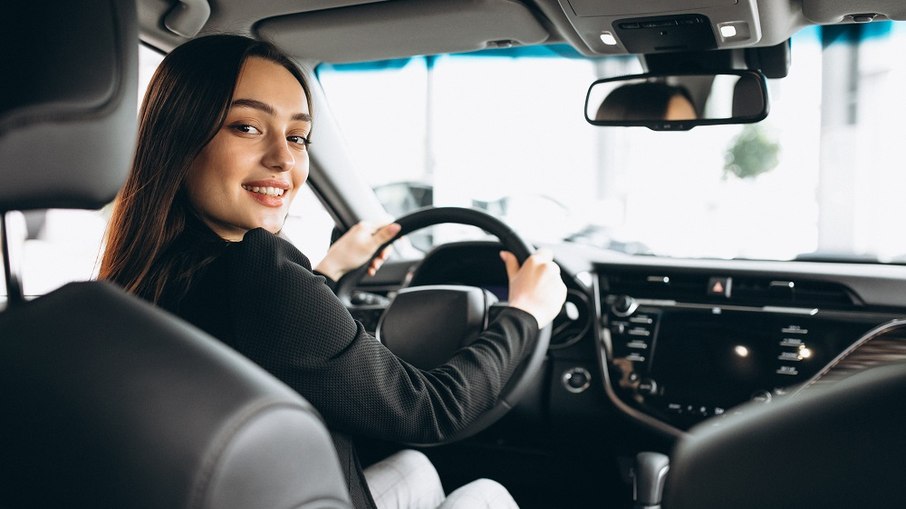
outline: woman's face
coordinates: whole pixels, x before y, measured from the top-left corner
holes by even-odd
[[[289,206],[308,176],[309,160],[305,144],[311,129],[311,118],[303,88],[293,75],[282,66],[262,58],[249,57],[242,67],[225,123],[217,134],[202,150],[191,166],[186,183],[190,202],[205,222],[213,231],[226,240],[239,241],[248,230],[260,227],[276,234],[282,228]]]
[[[690,101],[681,94],[676,94],[671,97],[668,103],[666,113],[665,111],[664,120],[672,121],[685,120],[693,120],[697,118],[696,112]]]

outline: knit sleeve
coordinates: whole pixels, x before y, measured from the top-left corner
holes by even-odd
[[[502,387],[537,336],[538,326],[530,314],[508,307],[471,346],[461,350],[446,364],[428,371],[418,369],[401,360],[365,331],[324,283],[324,277],[312,274],[306,258],[289,243],[263,230],[251,230],[230,254],[229,278],[230,308],[236,340],[236,348],[299,392],[321,412],[329,426],[337,430],[389,440],[423,442],[442,440],[462,429],[495,404]]]

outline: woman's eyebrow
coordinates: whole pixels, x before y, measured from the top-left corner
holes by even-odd
[[[271,116],[275,116],[276,113],[273,107],[266,103],[253,99],[237,99],[232,101],[231,107],[246,107],[256,109],[265,113]],[[307,113],[297,113],[292,115],[291,120],[300,121],[311,122],[311,115]]]

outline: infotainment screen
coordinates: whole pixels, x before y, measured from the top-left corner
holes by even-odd
[[[753,399],[767,398],[809,380],[863,333],[871,328],[872,324],[778,312],[762,311],[732,311],[715,309],[663,309],[660,313],[659,324],[648,363],[648,374],[659,385],[658,406],[664,409],[681,409],[685,413],[692,409],[711,415]]]
[[[765,316],[748,313],[723,313],[718,315],[705,312],[673,311],[663,313],[650,360],[650,374],[662,389],[661,397],[668,402],[726,408],[745,402],[763,391],[770,391],[800,382],[818,361],[815,350],[807,350],[805,359],[799,346],[786,348],[797,357],[795,364],[791,355],[787,363],[795,365],[796,374],[781,375],[776,372],[781,368],[782,342],[780,331],[783,326],[766,322]],[[812,346],[801,337],[800,344],[807,348]]]

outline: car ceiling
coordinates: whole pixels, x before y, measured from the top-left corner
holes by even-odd
[[[146,43],[166,51],[186,41],[194,33],[240,33],[271,40],[293,56],[306,61],[354,62],[429,54],[471,51],[489,48],[566,42],[586,57],[642,52],[629,38],[643,32],[620,31],[624,21],[640,18],[669,18],[693,14],[705,16],[716,49],[774,46],[783,42],[799,29],[812,24],[852,23],[854,19],[906,19],[906,3],[901,0],[535,0],[274,0],[266,2],[237,0],[137,0],[141,35]],[[736,36],[725,38],[720,34],[719,25],[733,22],[740,28]],[[600,37],[603,32],[615,33],[616,44],[606,46]],[[660,51],[649,47],[645,53]],[[657,33],[670,31],[656,28]],[[679,49],[667,46],[665,51]],[[678,48],[692,50],[708,48]]]

